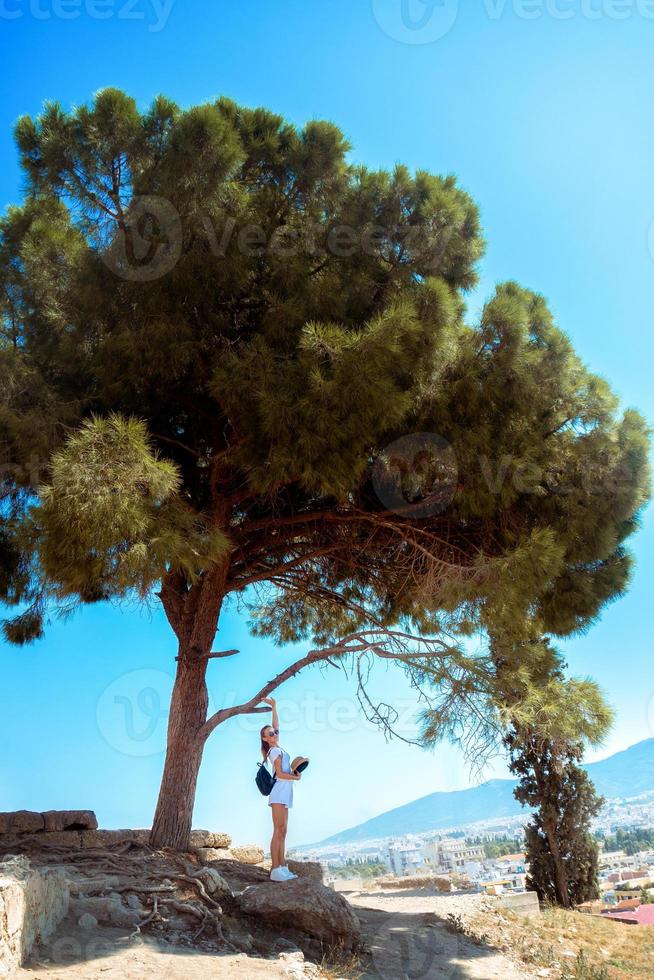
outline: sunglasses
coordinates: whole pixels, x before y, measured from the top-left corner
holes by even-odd
[[[279,730],[277,729],[271,729],[267,734],[267,736],[278,736],[279,734]]]

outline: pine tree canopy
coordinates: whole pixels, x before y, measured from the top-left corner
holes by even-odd
[[[464,295],[474,286],[483,244],[476,205],[451,176],[370,170],[350,163],[348,142],[333,124],[314,120],[299,130],[268,110],[243,108],[225,98],[185,110],[160,96],[146,112],[121,91],[106,89],[89,105],[67,112],[55,103],[15,126],[27,196],[1,219],[0,448],[2,475],[0,598],[17,612],[4,623],[5,637],[16,644],[38,637],[47,608],[148,593],[172,575],[178,597],[220,565],[225,595],[252,587],[253,628],[283,641],[308,637],[320,643],[366,623],[408,623],[427,634],[443,628],[517,630],[527,616],[544,633],[563,635],[584,629],[628,583],[632,561],[625,545],[649,496],[648,428],[635,410],[622,411],[607,382],[586,370],[540,296],[510,281],[499,286],[477,322],[467,322]],[[392,447],[424,436],[427,450],[405,465],[399,492],[406,506],[390,506],[378,488],[407,462]],[[174,602],[165,607],[175,625]]]

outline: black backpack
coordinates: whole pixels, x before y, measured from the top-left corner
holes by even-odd
[[[264,763],[258,763],[258,770],[255,779],[256,784],[263,796],[268,796],[276,782],[276,775],[271,775],[266,768]]]

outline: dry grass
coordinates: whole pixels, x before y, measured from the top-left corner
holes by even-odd
[[[490,942],[531,968],[554,968],[551,975],[570,980],[625,980],[629,978],[652,978],[654,974],[654,926],[633,926],[575,912],[552,909],[537,917],[528,918],[507,910],[496,910],[492,916],[485,914],[476,917],[468,924],[467,931],[478,938]]]
[[[346,976],[349,980],[360,980],[365,974],[360,957],[356,954],[350,954],[339,957],[324,957],[319,965],[320,973],[320,977],[324,980],[340,980]]]

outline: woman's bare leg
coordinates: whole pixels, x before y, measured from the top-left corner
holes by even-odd
[[[272,869],[279,867],[283,864],[283,843],[285,835],[285,829],[287,821],[287,808],[282,804],[271,804],[273,824],[273,834],[270,845]]]
[[[285,866],[286,861],[285,854],[286,837],[288,821],[288,808],[283,806],[283,818],[280,830],[279,855],[279,861],[281,866]]]

